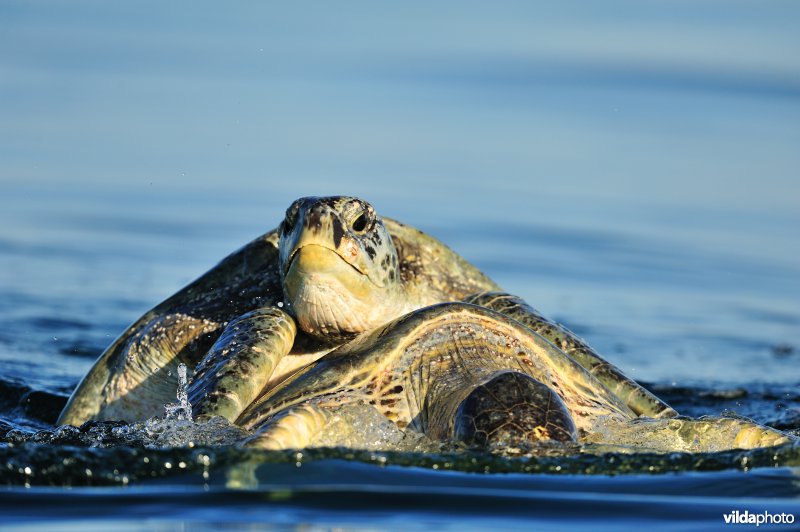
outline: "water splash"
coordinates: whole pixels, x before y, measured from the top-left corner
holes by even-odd
[[[28,443],[38,445],[104,448],[114,448],[119,447],[155,449],[204,446],[208,447],[236,445],[250,435],[248,431],[232,424],[220,416],[198,423],[186,420],[179,421],[154,417],[144,421],[138,421],[130,424],[120,421],[90,421],[79,427],[64,425],[51,430],[44,429],[33,433],[18,429],[4,431],[0,425],[0,448]]]
[[[176,396],[179,402],[165,404],[165,419],[169,420],[184,421],[192,421],[192,406],[188,399],[187,384],[188,384],[187,373],[187,368],[185,364],[181,363],[177,368],[178,376],[178,386]]]
[[[319,448],[344,448],[377,451],[412,452],[424,452],[435,453],[460,450],[459,444],[452,442],[443,442],[431,440],[419,432],[401,429],[372,406],[365,404],[354,404],[338,408],[337,413],[316,438],[310,447]]]

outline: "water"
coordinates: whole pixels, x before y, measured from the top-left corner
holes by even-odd
[[[7,1],[0,5],[0,426],[24,435],[51,427],[68,394],[104,347],[134,319],[243,243],[276,225],[291,200],[304,195],[355,194],[372,202],[380,212],[432,233],[549,316],[565,322],[632,377],[647,383],[681,412],[698,416],[729,410],[790,431],[800,428],[800,179],[800,36],[800,10],[793,2],[641,2],[456,4],[383,6],[363,2],[335,8],[323,5],[245,6],[77,3]],[[273,457],[207,448],[156,450],[122,446],[92,449],[28,442],[0,447],[6,461],[22,468],[2,473],[6,487],[0,496],[4,527],[94,528],[256,523],[395,528],[503,526],[717,528],[731,509],[800,513],[797,454],[649,457],[604,459],[552,457],[539,464],[478,460],[475,467],[444,457],[430,461],[414,455],[321,455]]]
[[[187,368],[185,364],[182,363],[177,366],[178,385],[176,395],[178,402],[174,403],[165,404],[165,412],[164,416],[166,419],[180,421],[192,421],[192,406],[188,398],[187,385],[188,387]]]

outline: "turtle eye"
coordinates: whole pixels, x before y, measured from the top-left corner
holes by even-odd
[[[374,211],[371,206],[359,200],[352,200],[342,209],[342,216],[343,220],[347,220],[348,229],[357,235],[362,235],[371,230],[375,226],[376,218]]]
[[[354,232],[359,233],[365,233],[368,223],[368,216],[366,211],[364,211],[352,222],[351,227]]]

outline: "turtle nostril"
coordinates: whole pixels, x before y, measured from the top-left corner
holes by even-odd
[[[367,226],[368,220],[367,214],[364,212],[355,219],[351,225],[354,232],[360,233],[364,232]]]

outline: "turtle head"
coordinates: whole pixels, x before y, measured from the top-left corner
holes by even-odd
[[[308,333],[321,338],[338,339],[372,329],[395,317],[402,305],[397,252],[387,229],[371,205],[355,197],[338,196],[321,198],[311,197],[298,199],[289,207],[279,229],[280,270],[285,300],[291,313],[295,316],[301,329]]]

